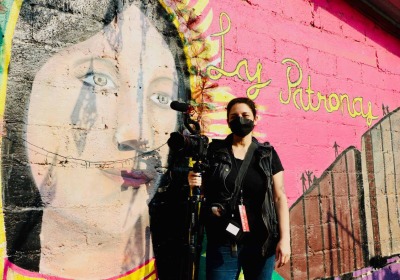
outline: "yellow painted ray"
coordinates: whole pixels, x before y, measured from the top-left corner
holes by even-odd
[[[213,12],[214,11],[210,10],[201,22],[201,23],[198,24],[196,29],[197,29],[198,32],[203,33],[208,30],[212,23],[213,16]]]
[[[237,97],[230,93],[231,89],[228,87],[218,87],[217,89],[211,92],[210,91],[210,96],[211,96],[214,102],[223,103],[227,103],[232,99]]]
[[[206,38],[207,42],[208,52],[210,55],[210,57],[212,57],[216,56],[219,52],[220,47],[219,44],[219,40],[212,40],[211,37],[208,37]]]
[[[207,0],[200,0],[192,7],[195,11],[197,16],[198,15],[201,15],[206,8],[209,3],[209,1]]]

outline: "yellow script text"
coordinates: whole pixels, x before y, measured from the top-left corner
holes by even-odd
[[[293,59],[287,58],[282,61],[282,64],[287,64],[286,72],[286,76],[288,92],[285,97],[282,89],[279,97],[281,104],[289,104],[291,101],[297,109],[308,111],[318,111],[322,106],[329,113],[341,110],[343,115],[345,108],[352,118],[361,117],[365,119],[368,126],[371,126],[373,120],[379,118],[372,113],[372,105],[370,101],[367,104],[368,111],[366,113],[364,109],[364,101],[362,97],[356,97],[351,100],[347,94],[345,93],[338,94],[334,92],[324,96],[320,91],[315,92],[311,87],[311,77],[308,75],[308,85],[306,89],[302,88],[301,85],[303,78],[302,70],[298,62]],[[297,78],[294,82],[289,78],[295,76],[292,72],[292,65],[294,65],[297,72]]]
[[[248,61],[245,59],[240,60],[237,64],[234,70],[230,72],[225,70],[225,35],[229,33],[231,26],[231,21],[229,17],[226,13],[220,13],[220,32],[210,35],[213,37],[220,37],[221,53],[221,59],[220,68],[213,65],[207,66],[207,74],[209,78],[213,80],[219,80],[222,76],[227,77],[237,77],[243,81],[247,80],[252,83],[256,80],[256,83],[247,88],[246,93],[249,98],[253,100],[257,98],[261,89],[267,86],[271,83],[271,79],[265,81],[261,81],[262,64],[258,61],[254,75],[251,75],[249,71]],[[245,72],[245,79],[240,72],[242,68]],[[227,25],[224,29],[223,23],[226,19]]]

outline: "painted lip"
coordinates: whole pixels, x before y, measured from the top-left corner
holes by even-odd
[[[134,188],[138,188],[142,185],[147,183],[151,180],[144,172],[140,170],[136,170],[129,172],[125,170],[122,170],[121,173],[121,177],[122,177],[124,181],[123,185],[125,186],[129,186]]]
[[[153,178],[148,175],[144,170],[133,170],[129,171],[125,170],[107,169],[103,169],[102,172],[106,173],[104,174],[112,175],[116,177],[122,178],[123,180],[122,186],[127,187],[139,188],[141,186],[151,181]]]

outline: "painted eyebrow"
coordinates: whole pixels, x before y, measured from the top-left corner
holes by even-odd
[[[173,78],[166,76],[160,76],[162,77],[158,77],[150,81],[150,83],[155,83],[170,82],[174,82],[172,83],[177,84],[177,81]]]
[[[108,57],[88,57],[86,58],[80,59],[76,61],[73,65],[75,67],[84,64],[92,62],[100,63],[107,67],[117,68],[116,67],[116,60]]]

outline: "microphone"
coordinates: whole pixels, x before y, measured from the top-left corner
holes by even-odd
[[[192,106],[186,103],[177,101],[172,101],[170,104],[171,109],[173,109],[173,110],[186,113],[192,110],[193,108]]]

